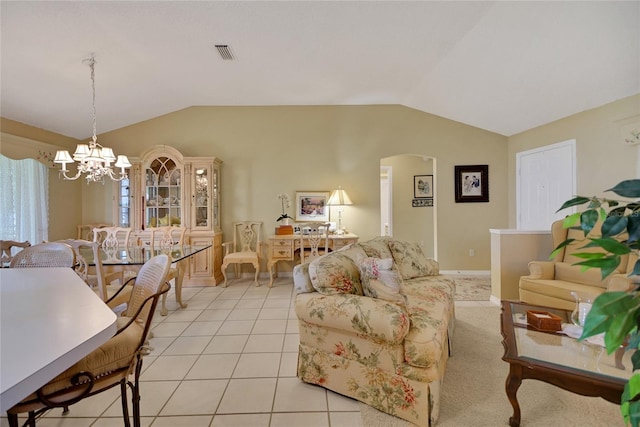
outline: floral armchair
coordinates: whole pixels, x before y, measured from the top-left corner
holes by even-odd
[[[426,258],[417,245],[380,237],[367,242],[356,244],[294,268],[294,281],[297,292],[295,310],[299,321],[300,339],[297,375],[302,381],[318,385],[368,404],[382,411],[399,417],[421,426],[434,425],[438,419],[441,386],[449,353],[449,341],[453,332],[454,318],[453,297],[456,285],[450,278],[439,275],[437,263]]]

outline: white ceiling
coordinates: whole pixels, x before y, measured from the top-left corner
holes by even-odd
[[[506,135],[510,135],[640,92],[640,1],[619,2],[414,2],[394,1],[220,2],[206,1],[138,2],[1,1],[1,116],[77,138],[91,136],[91,86],[89,69],[81,60],[96,53],[96,101],[98,134],[194,105],[340,105],[399,104]],[[229,44],[237,60],[222,61],[213,44]]]

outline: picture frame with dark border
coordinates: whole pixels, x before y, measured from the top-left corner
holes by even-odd
[[[489,202],[489,178],[488,165],[462,165],[454,167],[455,197],[455,203],[482,202]]]
[[[328,222],[330,208],[328,205],[328,201],[330,193],[329,191],[296,191],[296,205],[295,220],[301,222],[311,221],[312,222]]]
[[[414,175],[414,187],[413,185],[414,193],[414,198],[418,199],[421,198],[434,198],[433,183],[433,175]]]

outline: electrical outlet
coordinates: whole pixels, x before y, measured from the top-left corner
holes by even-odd
[[[471,257],[475,256],[475,250],[473,249],[469,249],[469,256]]]

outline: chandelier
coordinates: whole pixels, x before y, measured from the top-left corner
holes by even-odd
[[[95,85],[95,59],[92,55],[91,58],[85,59],[83,63],[88,64],[91,70],[92,90],[93,96],[92,100],[93,110],[93,133],[92,140],[87,144],[78,144],[76,149],[72,158],[67,150],[58,150],[55,157],[54,162],[62,164],[60,172],[66,180],[76,180],[84,174],[87,182],[104,182],[106,176],[115,181],[120,181],[128,177],[125,169],[132,166],[126,155],[120,155],[116,158],[112,149],[108,147],[104,147],[97,143],[96,128]],[[77,166],[77,173],[73,176],[68,175],[67,164],[75,161],[79,162]],[[115,161],[114,167],[120,168],[119,174],[115,173],[111,164]]]

